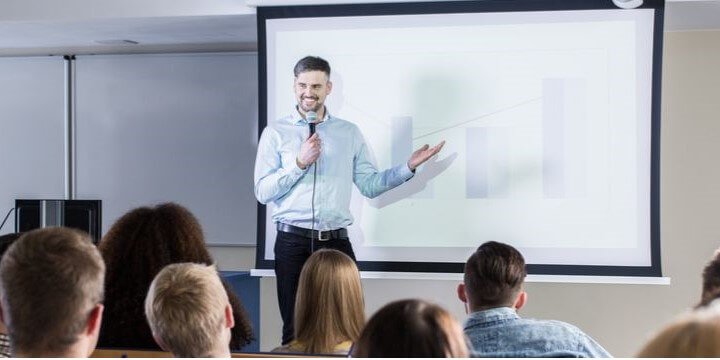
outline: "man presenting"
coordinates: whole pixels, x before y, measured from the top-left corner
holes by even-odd
[[[259,202],[265,204],[272,202],[275,206],[272,217],[277,226],[277,236],[275,244],[275,269],[280,310],[283,321],[283,345],[292,340],[295,296],[301,269],[312,251],[322,248],[337,249],[356,259],[346,229],[354,220],[349,211],[352,182],[365,197],[374,198],[410,179],[414,174],[415,169],[440,151],[444,142],[431,148],[426,144],[413,153],[407,163],[379,172],[369,158],[368,150],[362,135],[356,125],[329,114],[323,103],[332,90],[329,63],[322,58],[309,56],[299,60],[294,69],[294,89],[297,105],[288,116],[265,128],[259,141],[254,176],[255,194]]]

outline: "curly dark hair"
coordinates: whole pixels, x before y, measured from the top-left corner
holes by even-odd
[[[130,211],[120,218],[100,241],[99,248],[106,264],[105,312],[97,347],[160,349],[154,340],[144,314],[144,301],[151,283],[155,276],[166,266],[173,263],[190,262],[212,265],[214,262],[205,245],[202,229],[198,221],[192,213],[182,206],[174,203],[165,203],[152,207],[141,207]],[[230,346],[231,350],[239,350],[253,340],[252,326],[239,299],[231,290],[228,284],[223,281],[232,307],[235,320]]]
[[[702,274],[702,281],[703,285],[700,303],[695,307],[698,308],[705,307],[720,297],[720,249],[715,251],[715,253],[712,259],[705,267]]]

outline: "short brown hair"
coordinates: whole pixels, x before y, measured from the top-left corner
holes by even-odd
[[[88,234],[67,228],[46,228],[32,231],[23,235],[10,247],[0,263],[0,297],[13,351],[27,353],[62,352],[78,341],[78,335],[85,329],[91,310],[103,300],[105,266],[102,257],[92,242]]]
[[[469,353],[468,346],[461,327],[455,319],[445,310],[437,305],[420,300],[411,299],[393,302],[383,307],[370,319],[353,349],[352,357],[389,357],[421,358],[436,357],[468,357]]]
[[[522,285],[527,274],[523,256],[512,246],[497,242],[491,241],[483,244],[470,256],[465,265],[464,274],[464,281],[470,304],[474,309],[489,308],[503,306],[511,306],[517,294],[521,291]]]
[[[706,308],[698,309],[682,315],[664,328],[649,341],[638,354],[638,358],[673,358],[677,357],[686,358],[705,358],[720,357],[720,309],[719,305],[713,304]]]
[[[228,340],[220,338],[225,319],[225,310],[229,303],[228,297],[214,266],[189,263],[178,263],[169,265],[159,272],[150,286],[145,303],[145,312],[152,331],[176,357],[206,357],[215,347],[217,341]],[[229,348],[229,342],[223,345]]]
[[[295,66],[293,70],[294,75],[296,78],[302,73],[312,71],[323,71],[329,78],[331,70],[329,63],[325,59],[315,56],[306,56],[298,61]]]
[[[354,261],[348,256],[337,250],[324,249],[316,252],[306,261],[300,275],[295,307],[295,339],[304,345],[304,352],[313,354],[332,353],[335,346],[339,343],[345,341],[354,341],[358,338],[365,322],[363,293],[358,269]]]

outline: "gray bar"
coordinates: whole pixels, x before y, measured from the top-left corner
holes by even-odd
[[[488,142],[488,135],[487,128],[466,128],[466,197],[470,199],[487,198],[489,192],[488,169],[489,165]]]
[[[543,193],[545,198],[563,198],[565,195],[565,167],[564,156],[565,148],[564,143],[565,105],[565,88],[563,79],[544,79],[542,84],[543,90],[542,138],[543,142]]]
[[[409,116],[402,116],[400,117],[395,117],[391,119],[391,137],[392,141],[391,148],[391,156],[392,166],[395,166],[408,160],[413,150],[413,119]]]
[[[587,156],[586,152],[587,140],[587,112],[586,108],[587,94],[587,82],[583,79],[574,79],[552,78],[543,80],[543,118],[542,122],[543,140],[543,189],[545,198],[568,198],[585,196],[587,188]]]

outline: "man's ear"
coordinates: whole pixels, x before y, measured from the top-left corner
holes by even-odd
[[[152,335],[154,340],[163,351],[167,352],[171,352],[167,346],[164,343],[156,334],[155,332],[152,332]]]
[[[467,303],[467,297],[465,285],[464,283],[460,283],[457,288],[457,295],[459,300],[464,303]]]
[[[87,321],[86,328],[86,335],[92,335],[99,334],[101,326],[103,313],[104,309],[104,304],[96,304],[91,311]]]
[[[528,294],[524,291],[520,291],[520,292],[517,297],[513,306],[516,310],[520,310],[526,303]]]
[[[332,92],[333,84],[330,80],[328,80],[327,85],[327,93],[328,95]]]
[[[232,306],[228,303],[225,308],[225,324],[227,328],[233,328],[235,325],[233,314]]]

